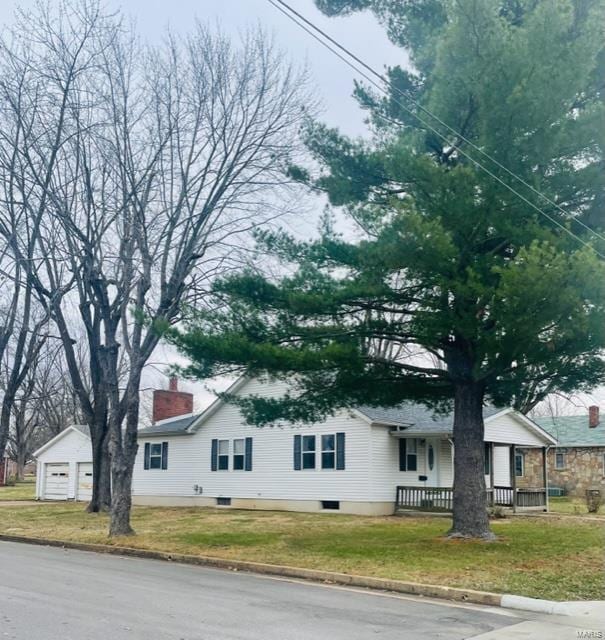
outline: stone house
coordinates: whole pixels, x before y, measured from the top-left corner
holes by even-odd
[[[563,489],[564,493],[570,497],[585,498],[587,489],[599,489],[605,497],[605,421],[601,420],[598,406],[590,406],[588,415],[579,415],[535,418],[534,421],[557,440],[557,444],[547,450],[547,470],[549,487]],[[539,486],[542,478],[542,462],[540,452],[529,449],[518,449],[516,464],[517,486],[522,487]]]

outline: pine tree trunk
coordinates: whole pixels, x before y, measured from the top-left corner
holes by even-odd
[[[484,471],[484,437],[483,408],[484,390],[482,386],[472,382],[456,385],[453,436],[454,442],[454,483],[453,506],[453,524],[449,533],[450,537],[476,538],[491,540],[495,538],[489,527],[488,507]]]
[[[87,507],[87,511],[91,513],[104,512],[108,512],[111,507],[111,467],[110,456],[108,446],[108,431],[105,424],[98,424],[91,429],[93,469],[93,487],[91,500]]]

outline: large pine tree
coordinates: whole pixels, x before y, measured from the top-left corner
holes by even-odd
[[[604,13],[602,0],[425,0],[421,2],[318,0],[317,5],[330,15],[371,8],[385,24],[390,37],[408,50],[414,70],[390,69],[391,94],[385,97],[358,86],[356,96],[368,111],[373,136],[371,144],[353,140],[317,123],[308,126],[307,142],[323,170],[316,177],[299,168],[292,171],[326,193],[349,223],[343,236],[326,220],[318,240],[301,242],[284,233],[263,235],[263,247],[289,267],[289,276],[268,278],[252,270],[216,284],[221,312],[198,315],[185,331],[170,336],[193,361],[190,373],[204,378],[234,366],[299,382],[298,392],[280,399],[247,398],[239,401],[251,423],[315,420],[340,407],[364,404],[391,406],[412,398],[437,409],[454,406],[455,478],[452,535],[490,538],[483,468],[483,405],[486,401],[528,409],[550,392],[586,390],[605,380],[605,265],[598,252],[605,253],[605,244],[577,221],[603,231]],[[494,159],[548,198],[542,198],[487,157]],[[487,166],[502,182],[476,166],[469,156]],[[458,132],[442,126],[427,110]],[[547,216],[527,203],[534,202]]]

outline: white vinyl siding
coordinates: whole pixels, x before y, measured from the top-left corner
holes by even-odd
[[[545,446],[545,442],[542,440],[533,432],[518,418],[511,412],[485,420],[485,433],[484,437],[486,442],[490,442],[506,444],[514,443],[518,446]]]
[[[244,424],[237,407],[230,403],[222,406],[191,435],[151,438],[146,436],[145,441],[170,440],[170,464],[160,477],[143,471],[142,451],[139,446],[133,480],[133,494],[139,496],[195,496],[194,484],[199,486],[203,497],[217,497],[300,500],[370,501],[370,468],[371,430],[366,422],[347,411],[338,412],[323,423],[301,427],[287,425],[259,428]],[[244,474],[233,470],[231,463],[228,471],[211,472],[211,440],[215,439],[232,441],[253,436],[253,461],[252,470]],[[345,469],[335,473],[333,469],[321,469],[321,435],[345,432]],[[296,434],[316,436],[316,468],[296,471],[293,466],[293,441]],[[237,393],[275,396],[286,390],[285,385],[249,381]],[[389,499],[394,501],[393,487]]]
[[[371,431],[372,437],[371,460],[372,464],[371,475],[371,497],[373,501],[394,501],[397,485],[423,486],[423,483],[419,481],[419,476],[425,474],[425,445],[418,438],[417,455],[417,471],[399,471],[399,445],[398,438],[392,436],[388,427],[382,426],[372,426]]]

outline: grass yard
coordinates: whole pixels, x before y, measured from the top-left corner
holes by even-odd
[[[111,541],[107,540],[107,516],[86,514],[82,504],[41,504],[36,506],[0,507],[0,533],[99,543],[107,543],[149,549],[263,562],[509,593],[560,600],[604,599],[603,559],[604,533],[602,524],[561,518],[552,520],[525,518],[495,521],[492,526],[501,539],[494,543],[447,541],[443,537],[449,523],[445,518],[372,517],[188,508],[137,507],[133,513],[133,523],[138,535]]]
[[[566,496],[561,497],[549,497],[549,510],[554,513],[563,514],[581,515],[584,516],[605,518],[605,505],[602,506],[597,514],[592,513],[588,513],[585,499],[579,498],[573,498]]]
[[[7,501],[35,500],[35,478],[26,478],[23,482],[18,482],[13,486],[0,486],[0,502]]]

